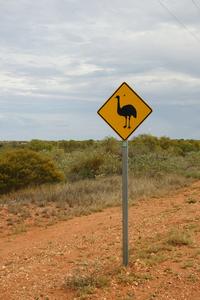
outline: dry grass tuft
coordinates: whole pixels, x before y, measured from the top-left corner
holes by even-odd
[[[65,280],[64,287],[66,290],[70,290],[76,293],[76,295],[82,299],[88,298],[86,297],[94,293],[96,289],[101,289],[109,287],[111,282],[109,277],[105,275],[97,275],[97,273],[96,272],[87,274],[82,274],[79,272],[77,273],[67,277]]]
[[[177,230],[173,230],[169,232],[169,235],[167,239],[167,243],[170,245],[175,246],[184,246],[191,245],[193,241],[192,240],[191,236],[188,232]]]

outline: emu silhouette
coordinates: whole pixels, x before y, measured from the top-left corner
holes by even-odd
[[[128,120],[128,128],[131,128],[130,123],[131,116],[133,116],[135,119],[137,116],[137,112],[134,106],[130,105],[126,105],[122,107],[120,107],[120,97],[118,94],[116,97],[118,102],[117,107],[117,111],[118,115],[126,117],[125,118],[125,125],[122,127],[127,128],[127,118]]]

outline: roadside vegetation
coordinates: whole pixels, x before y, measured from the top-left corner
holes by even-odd
[[[33,140],[29,142],[0,142],[0,207],[8,212],[10,216],[4,220],[4,213],[1,214],[1,219],[5,221],[9,227],[15,223],[15,232],[30,225],[30,218],[37,224],[44,222],[51,224],[61,219],[65,220],[75,216],[82,215],[101,210],[106,207],[119,205],[121,201],[121,143],[113,138],[107,138],[101,141],[88,140],[84,141],[47,141]],[[138,199],[148,197],[155,197],[176,189],[200,177],[200,141],[192,140],[173,140],[166,137],[159,138],[149,135],[140,135],[129,142],[129,171],[130,177],[129,184],[130,204]]]
[[[14,168],[16,164],[21,164],[21,170],[26,170],[27,166],[23,164],[24,157],[30,159],[30,167],[34,168],[34,161],[38,160],[38,168],[40,164],[39,160],[45,160],[54,164],[65,177],[58,176],[60,181],[69,182],[85,179],[94,179],[98,177],[104,177],[121,174],[121,143],[113,138],[107,138],[101,141],[88,140],[84,141],[47,141],[33,140],[29,142],[0,142],[0,162],[7,160],[8,168]],[[177,174],[185,177],[200,178],[200,141],[194,140],[173,140],[166,137],[159,138],[149,135],[140,135],[129,142],[129,167],[130,173],[138,177],[159,177],[168,174]],[[38,169],[38,174],[42,179],[43,171]],[[3,170],[0,166],[0,183]],[[14,169],[9,171],[14,173],[19,171]],[[36,184],[44,183],[39,181]],[[55,180],[58,181],[57,175]],[[29,183],[32,184],[31,178]],[[28,181],[25,186],[29,185]]]

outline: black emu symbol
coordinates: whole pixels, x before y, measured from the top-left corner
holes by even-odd
[[[131,128],[130,123],[131,116],[133,116],[135,119],[137,116],[137,112],[134,106],[130,105],[126,105],[122,107],[120,107],[120,97],[118,94],[116,97],[118,102],[117,107],[117,111],[118,115],[126,117],[125,118],[125,123],[124,128],[127,128],[127,117],[128,119],[128,128]]]

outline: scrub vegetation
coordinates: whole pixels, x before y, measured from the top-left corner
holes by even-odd
[[[29,142],[1,142],[0,147],[0,162],[7,160],[8,167],[14,168],[16,164],[21,164],[21,170],[26,170],[28,166],[24,165],[22,161],[30,159],[30,170],[35,168],[34,162],[38,160],[37,169],[45,160],[55,165],[64,176],[55,176],[55,181],[62,180],[66,182],[70,182],[85,179],[94,179],[98,177],[103,177],[121,174],[121,143],[113,138],[107,138],[101,141],[88,140],[84,141],[47,141],[33,140]],[[159,138],[149,135],[140,135],[129,142],[129,167],[130,173],[138,177],[159,177],[168,174],[176,174],[194,178],[200,178],[200,141],[194,140],[173,140],[166,137]],[[43,170],[38,170],[38,175],[40,178],[36,184],[45,183],[42,180]],[[11,171],[17,176],[19,169]],[[1,165],[0,170],[1,178],[3,170]],[[30,183],[27,180],[26,186]],[[50,183],[54,180],[49,180]]]
[[[84,141],[49,141],[33,140],[29,142],[0,142],[0,206],[8,209],[12,216],[8,218],[8,225],[13,223],[20,228],[24,227],[24,221],[34,217],[36,223],[44,219],[50,224],[59,219],[67,219],[75,216],[88,214],[95,211],[99,211],[106,207],[119,205],[121,201],[121,142],[113,138],[107,138],[101,141],[88,140]],[[172,191],[200,177],[200,141],[194,140],[173,140],[166,137],[159,138],[149,135],[140,135],[129,142],[129,185],[130,203],[134,203],[136,199],[147,197],[157,197],[167,192]]]

